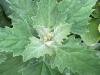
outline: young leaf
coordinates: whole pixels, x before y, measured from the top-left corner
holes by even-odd
[[[54,52],[55,51],[51,48],[47,46],[45,45],[47,44],[43,44],[43,42],[39,41],[41,40],[34,37],[32,38],[31,39],[31,43],[27,46],[26,47],[25,52],[24,50],[23,55],[24,61],[26,61],[30,59],[35,57],[38,58],[45,55],[46,54],[52,55]]]
[[[50,27],[57,26],[61,24],[62,25],[66,23],[71,24],[72,26],[71,30],[73,33],[80,34],[80,35],[86,32],[87,32],[87,30],[88,20],[90,19],[89,16],[92,12],[93,10],[91,9],[92,7],[96,2],[96,0],[76,0],[78,1],[74,0],[62,0],[59,2],[58,2],[55,0],[49,0],[47,1],[43,0],[39,0],[41,1],[37,2],[37,7],[38,5],[37,12],[37,13],[35,17],[31,17],[34,19],[34,27],[37,26],[41,26]]]
[[[30,59],[35,57],[38,58],[42,56],[45,56],[47,54],[51,56],[56,53],[55,52],[56,50],[54,49],[58,46],[56,45],[61,45],[62,40],[65,39],[66,39],[67,35],[70,33],[70,29],[71,27],[70,26],[72,25],[66,24],[65,25],[61,25],[56,27],[53,29],[55,31],[51,31],[49,28],[45,28],[43,27],[38,28],[37,32],[38,32],[40,38],[32,37],[30,39],[31,43],[27,46],[26,47],[25,51],[23,53],[24,60],[26,61]],[[64,29],[62,32],[62,27]]]

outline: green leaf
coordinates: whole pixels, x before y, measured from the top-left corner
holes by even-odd
[[[25,0],[19,0],[15,1],[11,0],[8,0],[8,2],[12,11],[14,12],[9,16],[12,20],[12,25],[15,26],[11,29],[7,28],[3,29],[0,28],[0,36],[1,42],[2,42],[0,46],[1,50],[12,51],[14,51],[15,55],[18,55],[23,52],[23,51],[29,42],[29,37],[33,36],[32,35],[32,31],[31,26],[34,25],[34,21],[32,20],[37,20],[37,19],[32,16],[35,16],[36,14],[36,18],[38,16],[38,20],[41,24],[39,25],[42,25],[42,22],[43,20],[44,23],[47,22],[46,24],[43,24],[44,27],[47,24],[47,26],[51,24],[52,25],[56,25],[51,23],[51,22],[55,21],[60,22],[56,24],[59,25],[57,26],[62,25],[69,24],[67,25],[66,25],[67,30],[68,29],[68,32],[65,35],[65,33],[61,35],[60,38],[63,35],[63,36],[67,36],[69,34],[72,22],[75,22],[72,19],[76,20],[77,18],[74,17],[78,16],[83,17],[79,15],[83,15],[84,14],[77,15],[86,8],[84,8],[84,7],[91,3],[91,6],[87,6],[90,7],[87,9],[91,9],[90,8],[95,1],[96,0],[92,1],[93,0],[79,1],[81,0],[77,1],[73,0],[75,1],[68,0],[70,1],[66,0],[68,1],[63,0],[61,3],[57,3],[56,0],[52,0],[51,2],[51,0],[47,1],[41,0],[37,3],[37,1],[27,0],[29,1]],[[68,13],[72,13],[70,15],[74,15],[75,16],[69,18],[71,19],[67,21],[69,23],[65,23],[66,17],[67,19],[68,14]],[[75,9],[75,11],[69,10],[71,11],[67,10],[70,8],[74,8],[76,3],[82,3],[82,5],[78,4],[79,6],[78,5]],[[56,17],[56,13],[58,13],[59,17],[57,17],[55,20],[54,14]],[[76,10],[77,9],[77,11],[79,12],[76,14],[72,12],[75,12]],[[49,9],[44,13],[43,13],[45,9]],[[61,21],[56,19],[60,19],[59,18],[60,17],[61,17]],[[71,6],[68,4],[72,3]],[[51,14],[53,13],[54,15],[52,16]],[[54,10],[55,12],[51,12]],[[80,7],[84,6],[83,8]],[[79,9],[80,8],[80,11],[78,11]],[[45,8],[42,7],[46,6],[45,7]],[[60,11],[62,13],[59,13]],[[69,27],[67,29],[67,26]],[[61,38],[60,42],[62,40]],[[86,14],[85,11],[84,13]],[[66,14],[67,14],[67,16],[65,15]],[[40,18],[45,18],[43,19]],[[11,45],[13,44],[14,46]],[[52,18],[53,16],[53,20]],[[40,21],[39,19],[40,19],[41,19]],[[45,20],[49,20],[47,21]],[[75,24],[74,26],[76,26]],[[78,27],[80,27],[79,25]],[[83,28],[82,26],[81,28]],[[47,6],[48,5],[50,6]],[[66,13],[65,12],[66,10]],[[87,18],[87,15],[86,16]],[[38,23],[37,21],[36,22]],[[72,27],[73,29],[73,26]],[[7,42],[9,43],[6,43]],[[5,43],[7,44],[4,44]]]
[[[92,9],[92,8],[94,4],[95,6],[96,0],[76,0],[78,1],[74,0],[62,0],[58,5],[58,10],[62,13],[64,14],[62,14],[63,16],[64,17],[59,16],[64,19],[65,19],[67,23],[72,24],[72,32],[77,34],[81,34],[80,35],[86,32],[87,31],[87,27],[89,18],[90,13],[91,14],[93,10]]]
[[[98,57],[96,57],[94,49],[92,52],[90,49],[85,48],[80,45],[79,41],[71,39],[67,40],[67,42],[65,46],[62,44],[62,40],[67,38],[67,34],[68,36],[70,32],[75,33],[82,35],[85,31],[88,23],[90,13],[94,10],[91,9],[94,4],[95,4],[96,0],[63,0],[59,2],[56,1],[58,0],[33,0],[35,1],[29,0],[7,0],[8,4],[9,3],[12,13],[9,17],[13,20],[12,21],[13,28],[0,28],[0,52],[4,51],[9,52],[14,52],[14,55],[23,55],[25,61],[26,61],[35,57],[38,58],[42,56],[48,55],[53,56],[54,53],[56,55],[54,59],[54,61],[52,61],[52,67],[58,67],[61,73],[66,67],[74,72],[77,72],[82,75],[96,75],[100,74],[99,70],[100,68],[100,63]],[[41,74],[42,75],[59,75],[59,73],[52,72],[53,70],[43,63],[39,63],[39,64],[28,64],[28,65],[24,67],[23,72],[24,75],[32,74],[37,75]],[[0,65],[1,69],[0,74],[7,75],[7,74],[12,75],[12,73],[16,75],[20,74],[16,72],[19,68],[18,67],[22,65],[18,65],[22,59],[21,58],[15,59],[10,57],[8,60]],[[33,32],[34,34],[32,27],[37,31],[38,35],[38,37],[33,36]],[[6,68],[2,68],[5,67],[6,64]],[[8,68],[11,67],[11,69]],[[40,26],[40,30],[39,28]]]
[[[31,38],[31,42],[26,48],[26,49],[23,54],[24,61],[26,61],[30,59],[35,57],[38,58],[45,55],[46,54],[52,55],[54,53],[53,49],[49,47],[44,44],[38,39],[34,37]]]
[[[42,56],[45,56],[47,54],[51,56],[56,53],[55,52],[56,50],[54,49],[58,46],[56,45],[60,45],[63,43],[60,43],[64,40],[62,39],[66,39],[68,34],[70,33],[70,29],[71,27],[70,26],[72,25],[66,24],[65,25],[61,25],[56,27],[55,26],[53,30],[55,31],[53,31],[48,28],[42,27],[38,28],[37,32],[38,32],[40,38],[32,37],[30,39],[31,43],[27,46],[26,47],[25,51],[23,53],[23,57],[26,62],[28,60],[35,57],[38,58]],[[64,29],[63,31],[61,30]]]
[[[89,32],[86,33],[82,35],[82,38],[86,44],[91,46],[96,44],[99,40],[100,39],[100,35],[98,27],[99,27],[99,22],[100,20],[98,19],[93,19],[89,22],[91,23],[88,25]]]
[[[0,65],[0,75],[22,75],[22,74],[18,72],[21,67],[22,63],[22,57],[21,56],[17,57],[14,57],[14,59],[11,53],[9,53],[5,56],[7,56],[7,60],[1,64]]]
[[[47,1],[43,0],[39,0],[41,1],[37,2],[37,7],[38,5],[36,17],[33,17],[34,21],[34,26],[33,24],[34,28],[36,26],[43,26],[50,27],[57,26],[61,24],[63,25],[63,24],[67,23],[72,25],[72,28],[71,29],[73,33],[80,34],[80,35],[86,32],[87,30],[88,20],[90,19],[89,16],[92,12],[93,11],[92,8],[93,6],[96,2],[96,0],[83,0],[85,1],[79,0],[62,0],[59,2],[58,0],[58,2],[55,0],[49,0]]]
[[[36,10],[37,12],[36,6],[37,8],[36,2],[38,1],[33,0],[35,1],[31,0],[17,0],[15,1],[11,0],[7,0],[7,1],[9,4],[9,8],[10,8],[12,12],[11,15],[8,16],[12,19],[12,25],[15,26],[25,26],[23,27],[22,28],[23,28],[23,33],[24,32],[26,32],[24,30],[28,30],[28,32],[31,32],[32,31],[32,25],[34,24],[33,21],[32,17],[35,15],[36,15]],[[21,27],[19,29],[21,30],[22,30],[22,29],[20,29]],[[31,28],[29,28],[30,26]]]
[[[0,64],[6,60],[7,58],[5,54],[6,53],[0,52]]]
[[[35,61],[35,63],[32,59],[31,61],[24,65],[24,66],[22,70],[23,75],[62,75],[60,72],[54,69],[51,69],[50,66],[49,66],[42,62],[39,62]]]
[[[25,0],[19,0],[15,1],[11,0],[8,0],[9,6],[10,4],[11,11],[13,11],[13,13],[9,16],[12,20],[12,22],[13,28],[7,28],[9,27],[4,28],[0,28],[0,51],[4,51],[8,52],[11,51],[9,52],[14,52],[14,55],[21,55],[21,53],[22,53],[29,42],[29,37],[32,36],[33,33],[32,32],[31,24],[32,24],[31,18],[35,13],[33,12],[35,12],[34,8],[36,7],[32,7],[34,6],[32,5],[36,3],[31,1],[33,0],[27,0],[29,1]]]
[[[26,31],[24,29],[24,33],[22,29],[25,27],[23,26],[16,26],[16,29],[15,27],[11,28],[5,27],[7,28],[0,28],[0,51],[2,52],[3,51],[10,52],[14,52],[14,55],[18,55],[22,53],[20,52],[24,52],[22,51],[26,48],[25,47],[29,41],[28,38],[29,34],[30,35],[27,31],[27,28]],[[20,28],[17,28],[18,27]]]
[[[78,72],[79,74],[80,75],[96,75],[100,74],[100,60],[98,56],[96,55],[96,51],[94,50],[89,49],[81,45],[79,40],[74,39],[76,38],[71,38],[70,36],[70,40],[67,41],[66,45],[61,47],[62,48],[58,48],[56,52],[56,56],[50,61],[51,63],[52,68],[57,67],[59,67],[57,68],[61,71],[59,72],[63,72],[65,68],[67,68],[73,72],[73,73]]]
[[[72,25],[70,24],[65,23],[65,24],[62,25],[62,24],[58,26],[57,25],[54,29],[54,31],[55,37],[54,35],[54,40],[56,40],[56,42],[60,43],[63,39],[67,39],[67,35],[69,35],[71,30]],[[62,31],[62,29],[63,29],[63,30]]]
[[[36,16],[37,17],[33,17],[33,20],[35,18],[35,25],[37,25],[42,26],[40,25],[45,26],[47,27],[48,25],[49,27],[52,26],[54,26],[56,22],[56,16],[55,12],[57,11],[55,7],[56,7],[56,0],[40,0],[37,5],[38,5],[38,7]]]
[[[19,0],[15,1],[11,0],[6,0],[9,4],[11,11],[13,11],[10,17],[14,19],[19,19],[17,18],[22,19],[27,19],[29,16],[30,18],[35,15],[36,11],[36,3],[35,2],[37,1],[33,0],[35,1],[31,0]],[[19,15],[19,13],[20,13],[20,14]]]

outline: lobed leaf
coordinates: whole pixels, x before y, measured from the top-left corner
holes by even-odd
[[[31,60],[31,61],[24,65],[23,69],[22,70],[23,75],[64,75],[60,73],[58,73],[60,72],[54,69],[51,69],[50,66],[49,66],[42,62],[39,62]]]
[[[63,72],[66,67],[72,71],[74,73],[76,72],[80,75],[98,75],[100,73],[99,68],[100,70],[100,60],[98,56],[96,55],[96,51],[94,50],[92,50],[86,47],[82,46],[79,42],[79,40],[72,38],[71,37],[69,41],[67,41],[66,45],[62,47],[57,49],[55,59],[53,56],[53,60],[50,61],[51,63],[52,68],[57,67],[59,67],[57,68],[61,71],[59,72]]]

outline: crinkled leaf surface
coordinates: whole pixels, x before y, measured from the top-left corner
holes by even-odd
[[[9,53],[5,56],[7,56],[7,59],[5,60],[6,61],[1,64],[0,65],[0,75],[22,75],[22,74],[18,72],[21,67],[22,63],[22,57],[21,56],[15,57],[13,57],[11,53]]]
[[[87,45],[94,45],[99,41],[100,37],[100,33],[98,27],[99,29],[99,22],[100,20],[98,19],[92,19],[90,22],[89,26],[88,24],[89,32],[86,33],[82,35],[82,38]]]
[[[57,68],[61,71],[59,72],[63,72],[63,71],[66,67],[72,71],[73,72],[77,72],[81,75],[96,75],[100,74],[100,60],[98,56],[96,56],[96,51],[94,50],[89,49],[82,46],[81,45],[79,42],[79,40],[74,40],[76,39],[72,38],[66,43],[66,45],[61,48],[59,48],[57,49],[55,59],[53,56],[52,64],[51,64],[53,68],[55,67],[59,67]]]
[[[0,28],[0,52],[1,50],[4,51],[12,51],[16,54],[14,55],[18,55],[22,53],[25,48],[25,47],[29,41],[28,39],[30,39],[27,37],[32,36],[31,30],[32,31],[30,24],[31,26],[31,20],[28,18],[35,14],[33,12],[33,11],[35,12],[34,8],[32,8],[33,6],[31,5],[35,4],[31,1],[33,0],[19,0],[15,1],[11,0],[8,0],[10,7],[13,12],[10,16],[10,17],[12,20],[12,22],[13,28],[7,28],[9,27],[4,28]],[[27,15],[29,16],[26,16]]]
[[[38,25],[42,26],[40,25],[45,26],[51,26],[55,25],[56,19],[56,13],[55,15],[56,11],[56,7],[55,9],[56,5],[56,0],[41,0],[38,2],[38,6],[36,18],[35,17],[36,23],[34,24]],[[34,17],[33,16],[33,18],[34,18]]]
[[[62,41],[62,39],[67,39],[67,35],[69,35],[71,30],[72,25],[70,24],[65,23],[65,24],[62,25],[62,24],[54,28],[54,41],[55,39],[57,43],[58,41],[58,43]]]
[[[10,28],[0,28],[0,51],[12,52],[13,51],[15,54],[17,54],[17,55],[20,54],[24,49],[28,42],[28,38],[27,37],[29,36],[25,34],[29,34],[28,32],[26,32],[27,30],[25,30],[25,32],[23,32],[24,31],[18,28],[18,29],[17,28],[12,28],[11,30]],[[21,27],[21,26],[20,27]],[[22,27],[23,27],[23,26]],[[25,33],[26,32],[26,33]]]
[[[41,1],[37,2],[37,9],[36,16],[34,16],[31,18],[35,20],[32,21],[34,22],[33,27],[36,27],[37,31],[39,35],[40,39],[35,38],[33,37],[31,38],[31,42],[26,48],[23,54],[23,55],[25,59],[26,60],[30,59],[34,57],[38,57],[37,58],[41,56],[45,56],[43,55],[48,54],[50,55],[54,53],[52,52],[55,52],[55,47],[56,47],[58,46],[54,44],[57,43],[61,43],[62,40],[67,37],[68,34],[70,34],[70,32],[76,33],[80,33],[84,32],[85,34],[85,31],[84,29],[88,28],[87,27],[88,22],[89,18],[89,15],[92,11],[91,7],[95,4],[96,0],[83,0],[85,1],[77,0],[78,1],[74,0],[73,1],[71,0],[63,0],[59,3],[55,0],[49,0],[47,1],[43,0],[39,0]],[[50,40],[49,41],[47,40],[49,42],[44,42],[45,35],[48,35],[49,31],[48,29],[48,32],[48,33],[46,33],[47,31],[45,28],[52,28],[54,30],[53,35],[54,33],[54,37]],[[41,36],[42,34],[43,39],[41,42]],[[40,28],[44,27],[45,30],[43,30]],[[49,47],[47,46],[47,47],[44,45],[50,45]],[[48,37],[45,38],[48,39]],[[76,6],[77,4],[77,8]],[[52,47],[53,45],[53,49]],[[65,30],[62,30],[63,29]]]
[[[29,0],[7,0],[10,6],[10,9],[13,11],[11,15],[9,16],[12,20],[12,22],[13,28],[0,28],[0,51],[4,51],[8,52],[8,51],[12,52],[13,50],[14,54],[15,55],[19,55],[23,53],[24,59],[27,60],[32,59],[30,58],[44,56],[45,54],[49,54],[49,55],[55,52],[57,54],[52,62],[52,67],[58,67],[61,73],[67,67],[73,71],[71,72],[77,72],[82,75],[96,75],[100,74],[99,70],[100,68],[100,63],[98,57],[95,56],[95,51],[92,51],[86,48],[80,46],[80,43],[79,43],[75,40],[70,39],[66,44],[65,46],[61,45],[59,47],[57,42],[61,42],[61,40],[67,36],[70,32],[76,33],[82,35],[82,33],[84,33],[87,27],[88,22],[90,13],[92,12],[92,6],[95,4],[96,0],[63,0],[58,3],[56,0],[37,0],[39,1],[33,0],[35,1]],[[24,70],[23,74],[25,74],[26,75],[31,73],[39,75],[41,72],[41,75],[51,75],[56,75],[56,73],[52,73],[50,69],[44,63],[40,64],[40,62],[38,65],[33,64],[29,64]],[[14,60],[13,62],[13,58],[8,58],[12,60],[6,60],[8,61],[4,63],[5,66],[7,62],[7,67],[6,65],[7,70],[5,73],[3,67],[3,62],[2,64],[0,67],[1,67],[1,72],[0,74],[7,75],[7,74],[12,75],[13,72],[18,75],[17,72],[15,72],[19,69],[16,67],[20,66],[15,64],[22,60]],[[32,25],[35,29],[35,26],[44,26],[44,28],[46,27],[51,28],[50,34],[48,33],[47,32],[46,39],[44,35],[42,41],[41,38],[39,35],[40,38],[35,38],[37,37],[32,36],[32,31],[31,27]],[[61,28],[65,28],[67,29],[63,32],[63,30],[59,29],[61,24],[61,26],[65,25],[66,26],[66,27],[62,27]],[[10,70],[9,67],[11,67],[10,64],[12,64],[12,67]],[[29,36],[32,39],[30,40],[29,41]],[[54,35],[55,34],[53,37],[52,35],[52,31]],[[42,68],[40,72],[40,70],[39,67]],[[33,71],[33,68],[35,68],[35,71]],[[67,28],[66,24],[69,27]],[[57,28],[57,31],[54,29]],[[58,34],[56,36],[55,32],[56,33]],[[33,65],[34,67],[30,66]],[[30,69],[32,70],[27,70]],[[54,39],[55,37],[55,41]]]
[[[62,45],[61,44],[61,42],[64,38],[68,37],[67,36],[70,32],[70,26],[72,25],[66,24],[64,25],[62,25],[55,27],[53,32],[50,32],[52,31],[48,28],[46,28],[42,27],[38,28],[37,32],[38,30],[39,36],[41,38],[31,37],[30,39],[31,43],[27,46],[26,47],[25,51],[23,52],[23,56],[25,61],[35,57],[38,58],[42,56],[45,56],[47,54],[51,56],[56,53],[54,52],[57,50],[55,50],[58,44]],[[64,29],[63,31],[61,30]]]
[[[60,73],[58,73],[60,72],[54,69],[51,69],[50,66],[46,65],[45,63],[31,60],[32,61],[30,61],[24,65],[23,69],[22,70],[23,75],[63,75]]]
[[[64,16],[67,23],[69,23],[73,24],[72,27],[72,31],[73,33],[77,33],[81,35],[81,34],[85,32],[87,27],[88,22],[90,13],[92,12],[92,9],[91,9],[94,4],[95,4],[96,0],[76,0],[78,1],[74,0],[62,0],[58,5],[58,9],[62,14],[63,12],[62,16],[63,14],[63,17],[60,17],[64,19]]]
[[[16,52],[17,47],[18,48],[17,52],[20,53],[22,52],[25,47],[28,41],[28,37],[31,36],[31,27],[29,27],[33,24],[33,25],[39,23],[39,25],[49,26],[54,25],[62,25],[66,22],[65,21],[69,23],[69,25],[73,24],[73,23],[76,25],[73,25],[72,27],[75,26],[75,28],[74,29],[78,30],[79,29],[84,27],[80,26],[79,25],[83,24],[83,19],[84,19],[86,23],[87,21],[86,17],[87,19],[88,14],[90,14],[90,11],[92,6],[95,2],[95,0],[87,0],[89,1],[85,0],[83,1],[79,0],[75,1],[76,0],[71,1],[73,0],[64,0],[59,3],[58,4],[56,0],[48,0],[50,1],[41,0],[37,3],[36,1],[28,0],[19,0],[15,1],[11,0],[7,0],[13,12],[12,15],[8,16],[12,19],[12,25],[15,26],[11,29],[7,28],[3,29],[0,28],[0,34],[1,42],[2,42],[0,47],[2,51],[3,50],[8,50],[6,51],[11,50],[12,52],[12,50]],[[77,18],[84,17],[83,16],[83,14],[85,14],[87,15],[84,15],[85,16],[85,20],[84,18],[81,19],[82,21],[82,22]],[[74,8],[76,4],[79,5],[73,10],[69,10],[73,8]],[[76,22],[80,23],[82,24],[77,24],[74,20],[79,20],[79,21]],[[85,12],[86,8],[88,8],[88,11]],[[4,43],[8,42],[6,41],[10,41],[6,44],[4,44]],[[60,18],[61,18],[61,20],[56,20]],[[76,11],[77,11],[77,13],[73,13]],[[10,46],[13,44],[15,46]],[[77,27],[80,27],[77,29],[76,27]],[[47,10],[47,11],[44,10],[48,9]],[[35,20],[37,21],[32,21]],[[35,22],[37,23],[33,23],[34,22]],[[58,22],[60,23],[55,23]],[[79,32],[81,32],[80,30]],[[7,39],[6,37],[7,35]],[[19,45],[19,49],[18,47]],[[36,17],[33,17],[34,16]],[[53,22],[54,21],[56,22]]]
[[[49,47],[48,47],[44,44],[38,39],[34,37],[35,38],[31,38],[31,42],[27,47],[23,54],[23,55],[25,61],[35,57],[38,58],[45,55],[46,54],[52,55],[53,53],[53,49]]]
[[[61,0],[59,3],[55,0],[40,0],[37,5],[38,6],[37,13],[36,17],[32,17],[34,18],[33,19],[35,18],[35,22],[34,25],[38,26],[36,25],[42,26],[40,25],[44,26],[48,26],[50,27],[55,26],[66,23],[66,22],[70,24],[72,24],[72,31],[73,33],[77,33],[81,35],[83,33],[86,31],[87,26],[89,18],[89,16],[92,12],[93,10],[91,9],[94,4],[95,4],[96,0],[76,0],[78,1],[74,0]]]

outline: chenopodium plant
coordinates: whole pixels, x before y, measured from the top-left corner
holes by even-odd
[[[13,28],[4,27],[6,28],[0,28],[0,52],[13,52],[13,56],[20,56],[20,54],[23,58],[24,63],[26,63],[27,61],[28,66],[24,66],[23,70],[21,70],[23,75],[62,75],[64,71],[66,75],[68,74],[66,70],[68,70],[73,73],[77,73],[80,75],[99,75],[100,73],[100,60],[98,56],[95,54],[98,53],[94,50],[87,48],[85,45],[81,44],[81,39],[78,39],[73,36],[70,35],[71,33],[81,35],[88,31],[87,28],[89,17],[93,10],[92,8],[95,4],[97,0],[62,0],[58,2],[57,0],[6,0],[9,4],[9,8],[12,10],[12,14],[8,16],[12,19],[12,22]],[[34,64],[33,63],[33,59],[37,59],[36,62],[38,63]],[[5,59],[1,59],[0,62],[5,61]],[[60,73],[58,73],[57,69],[58,69]],[[52,70],[52,69],[56,69],[57,70]]]

